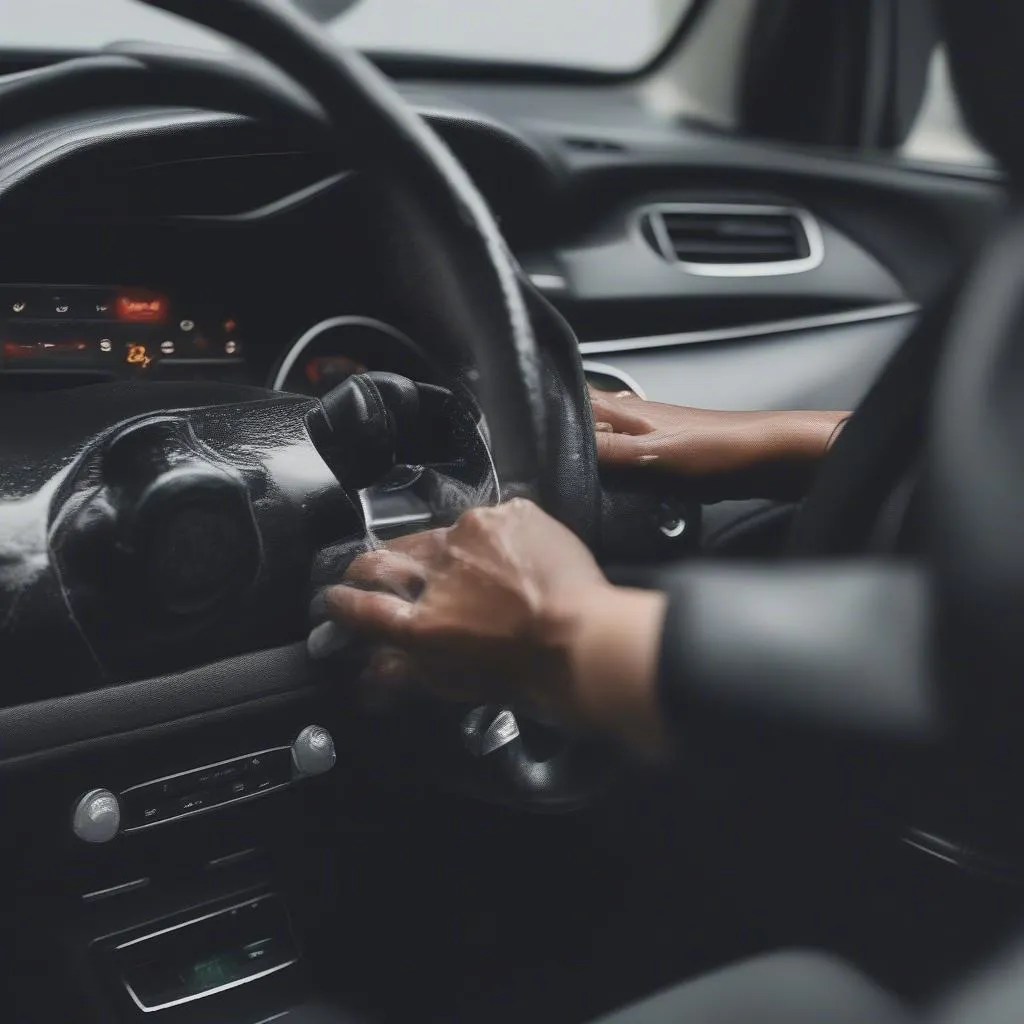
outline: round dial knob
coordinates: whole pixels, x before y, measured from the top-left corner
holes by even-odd
[[[336,760],[336,753],[333,738],[328,730],[316,725],[311,725],[302,730],[294,742],[291,749],[292,761],[296,771],[301,776],[313,776],[322,774],[334,767]]]
[[[113,793],[105,789],[96,789],[82,796],[75,806],[72,817],[72,829],[78,838],[89,843],[104,843],[114,839],[120,830],[121,816],[119,801]]]

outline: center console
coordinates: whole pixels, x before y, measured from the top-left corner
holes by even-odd
[[[337,758],[331,731],[316,724],[299,728],[265,719],[257,730],[237,727],[230,732],[262,742],[248,752],[214,760],[202,756],[223,743],[224,729],[194,744],[200,763],[139,780],[104,772],[90,781],[110,784],[94,787],[72,803],[66,846],[80,865],[75,871],[78,908],[71,933],[78,948],[75,988],[91,995],[79,1018],[122,1024],[145,1020],[171,1024],[264,1024],[274,1019],[290,1024],[329,1024],[346,1019],[334,1005],[315,1001],[325,990],[314,983],[308,947],[322,945],[326,922],[316,887],[331,884],[329,863],[317,857],[333,848],[330,827],[338,808],[334,768]],[[283,726],[292,743],[266,743]],[[156,745],[150,763],[170,765]]]
[[[114,992],[115,999],[126,995],[137,1010],[147,1015],[186,1006],[296,968],[300,958],[283,899],[275,893],[263,893],[229,905],[209,910],[151,930],[98,942],[94,951],[101,973],[123,989],[123,994]]]

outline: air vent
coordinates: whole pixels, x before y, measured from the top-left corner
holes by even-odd
[[[817,222],[807,211],[797,208],[743,204],[691,204],[662,204],[644,209],[640,216],[641,230],[648,243],[663,257],[689,273],[722,277],[765,276],[805,272],[820,266],[824,254],[822,234]]]

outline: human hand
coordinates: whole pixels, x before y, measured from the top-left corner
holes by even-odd
[[[686,482],[688,493],[705,501],[759,497],[789,499],[802,498],[822,457],[828,450],[849,414],[834,412],[736,412],[701,409],[647,401],[628,391],[613,393],[589,389],[597,428],[598,461],[604,468],[674,477]]]
[[[619,589],[609,584],[587,548],[568,530],[529,501],[515,500],[506,505],[467,512],[455,526],[405,538],[392,546],[359,556],[348,571],[346,584],[326,591],[328,614],[346,630],[383,645],[370,668],[370,683],[379,686],[418,685],[439,698],[481,703],[510,701],[570,725],[600,731],[642,748],[655,749],[663,742],[654,682],[664,600],[661,594]]]

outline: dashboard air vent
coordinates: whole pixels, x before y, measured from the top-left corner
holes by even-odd
[[[804,272],[819,266],[824,256],[822,233],[817,221],[806,211],[798,208],[747,204],[688,203],[684,204],[661,204],[643,209],[640,216],[641,229],[646,241],[664,258],[693,274],[724,277],[765,276]]]

